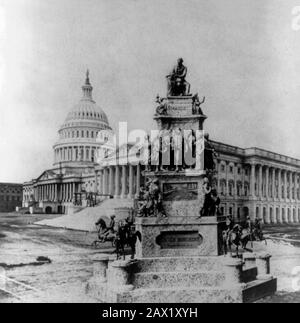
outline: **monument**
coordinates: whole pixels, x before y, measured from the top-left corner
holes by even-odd
[[[117,260],[107,255],[99,255],[95,261],[95,273],[88,286],[89,291],[102,302],[143,302],[147,303],[158,302],[164,303],[209,302],[250,302],[276,292],[276,279],[270,275],[270,255],[262,254],[244,254],[243,258],[224,256],[222,252],[222,232],[224,228],[225,218],[219,215],[216,209],[207,207],[206,191],[210,185],[214,170],[213,159],[213,149],[209,144],[209,139],[204,133],[204,122],[206,118],[200,105],[204,103],[205,97],[200,102],[198,94],[190,94],[190,84],[186,81],[187,69],[179,58],[177,65],[168,77],[167,97],[161,98],[157,96],[158,105],[154,117],[157,123],[158,135],[151,139],[150,165],[147,166],[144,174],[147,180],[146,188],[140,195],[140,204],[135,221],[135,229],[141,235],[141,240],[137,240],[135,259]]]

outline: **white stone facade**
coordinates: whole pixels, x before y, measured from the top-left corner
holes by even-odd
[[[112,133],[112,129],[109,125],[107,116],[101,108],[97,106],[92,97],[92,92],[93,88],[90,83],[88,72],[87,73],[85,83],[82,87],[83,95],[81,99],[68,114],[63,124],[58,131],[59,137],[58,141],[53,145],[54,155],[54,163],[52,168],[42,173],[37,179],[24,183],[23,188],[23,207],[35,206],[36,212],[57,213],[64,213],[68,212],[68,208],[72,206],[76,194],[87,193],[97,193],[95,168],[98,156],[107,154],[105,145],[103,145],[106,141],[108,135]]]

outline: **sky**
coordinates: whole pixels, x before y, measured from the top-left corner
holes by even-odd
[[[166,92],[166,76],[175,64],[178,57],[182,57],[188,69],[187,81],[191,84],[191,91],[207,98],[202,107],[208,118],[204,124],[212,139],[245,148],[256,146],[300,159],[299,139],[300,135],[300,31],[292,27],[295,15],[294,7],[300,5],[299,0],[151,0],[0,0],[0,182],[23,182],[39,176],[42,171],[52,166],[53,160],[52,146],[57,139],[57,132],[68,112],[81,97],[81,91],[86,69],[90,69],[90,79],[94,88],[93,95],[96,102],[107,114],[111,125],[116,130],[120,121],[127,121],[129,129],[141,128],[148,130],[156,128],[153,119],[156,94],[164,96]]]

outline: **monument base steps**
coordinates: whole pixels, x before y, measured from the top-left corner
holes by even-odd
[[[89,282],[87,286],[87,290],[90,295],[102,302],[133,303],[213,303],[221,302],[224,303],[234,303],[253,302],[260,298],[273,294],[276,290],[277,280],[270,276],[263,279],[256,279],[258,269],[254,266],[250,268],[243,267],[239,283],[233,281],[230,285],[226,279],[227,271],[226,263],[231,258],[222,256],[210,257],[204,257],[170,257],[142,258],[134,261],[131,269],[131,273],[126,285],[116,283],[117,274],[111,262],[108,267],[106,277],[104,281],[95,275]],[[234,272],[234,265],[232,269]]]

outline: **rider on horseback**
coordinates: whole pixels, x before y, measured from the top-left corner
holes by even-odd
[[[103,235],[103,242],[104,242],[115,236],[116,233],[115,228],[115,215],[111,215],[111,217],[109,218],[111,218],[109,226],[108,225],[107,230]]]

